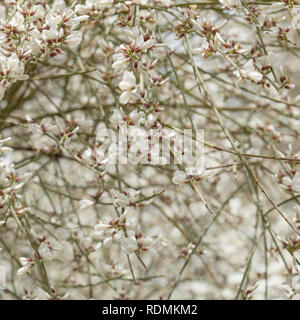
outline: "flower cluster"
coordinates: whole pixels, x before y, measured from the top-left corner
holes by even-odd
[[[203,1],[181,0],[50,0],[4,0],[0,4],[0,265],[6,274],[4,299],[299,299],[300,223],[300,134],[299,55],[300,3],[294,0],[271,1],[237,0]]]
[[[75,11],[65,5],[64,1],[56,1],[52,8],[45,4],[33,4],[31,0],[27,3],[23,2],[21,6],[17,3],[7,1],[7,8],[1,7],[9,12],[6,19],[0,18],[0,69],[1,83],[0,98],[3,98],[6,86],[19,80],[24,80],[28,79],[32,68],[38,63],[43,63],[50,57],[54,57],[62,53],[63,46],[68,46],[71,48],[78,45],[81,41],[82,35],[80,31],[75,31],[82,21],[86,21],[89,17],[88,15],[77,15]]]

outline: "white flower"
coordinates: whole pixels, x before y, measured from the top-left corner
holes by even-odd
[[[114,64],[113,62],[112,67],[112,68],[117,69],[124,65],[129,61],[130,61],[130,58],[126,58],[123,53],[117,53],[113,55]]]
[[[299,273],[292,273],[287,275],[286,274],[286,279],[284,283],[283,284],[290,286],[291,290],[292,288],[293,293],[297,294],[300,293],[300,277]]]
[[[226,45],[228,45],[228,43],[224,40],[219,32],[217,32],[216,35],[216,40],[218,40],[221,44]]]
[[[35,265],[34,261],[30,258],[21,257],[20,259],[19,259],[22,266],[22,267],[17,270],[17,276],[21,277],[25,275],[27,273],[29,273],[34,266]]]
[[[127,211],[126,211],[116,219],[111,219],[108,217],[106,217],[95,226],[95,230],[97,231],[97,235],[102,239],[102,246],[105,248],[110,248],[114,240],[115,241],[120,244],[124,250],[131,251],[133,247],[133,243],[129,241],[123,239],[130,238],[134,238],[135,234],[134,230],[136,225],[136,219],[132,217],[127,217]],[[135,251],[136,249],[136,239],[135,241]],[[97,247],[101,247],[99,244]]]
[[[89,15],[80,15],[82,16],[78,16],[72,17],[69,21],[68,20],[65,24],[71,27],[72,30],[76,28],[80,23],[81,22],[87,21],[89,19]]]
[[[47,261],[53,260],[55,256],[55,251],[57,251],[61,249],[61,247],[56,245],[55,247],[54,243],[49,243],[51,242],[44,240],[46,241],[43,241],[38,250],[38,251],[42,258],[43,259]]]
[[[79,4],[75,6],[75,12],[80,15],[83,15],[91,13],[92,13],[94,9],[96,12],[99,11],[103,10],[103,9],[111,7],[113,3],[113,0],[88,0],[83,4]]]
[[[20,12],[16,12],[15,14],[10,21],[9,24],[14,27],[20,32],[24,31],[25,29],[24,22],[24,18],[23,16]]]
[[[18,80],[25,80],[29,77],[26,75],[24,75],[24,65],[19,59],[16,53],[12,52],[9,57],[1,56],[0,54],[0,68],[4,75],[3,75],[8,81],[13,83],[14,82]]]
[[[297,192],[300,192],[300,171],[297,171],[292,180],[292,189]]]
[[[18,277],[22,277],[31,270],[31,268],[28,264],[28,266],[22,267],[17,270],[17,275]]]
[[[107,237],[103,242],[103,247],[106,248],[110,248],[113,242],[113,238],[111,237]]]
[[[236,76],[242,80],[242,78],[247,78],[249,79],[257,82],[262,80],[263,77],[262,74],[256,71],[253,62],[253,60],[249,60],[244,66],[244,67],[239,70],[236,70],[233,72],[235,76]]]
[[[80,15],[84,15],[89,13],[90,7],[86,5],[78,4],[75,7],[75,12]]]
[[[133,102],[138,98],[137,91],[136,78],[133,72],[130,72],[126,70],[123,75],[123,77],[120,83],[119,82],[119,87],[123,92],[120,97],[120,103],[122,104],[126,104],[129,102]]]
[[[95,201],[90,199],[82,199],[79,203],[79,209],[85,209],[87,208],[95,205]]]
[[[58,38],[59,37],[59,33],[57,29],[55,28],[51,28],[48,30],[43,30],[42,35],[44,40],[54,40]]]
[[[220,0],[218,1],[226,7],[236,7],[241,4],[240,0]]]
[[[137,47],[141,49],[142,51],[146,51],[150,48],[154,46],[156,44],[156,40],[152,38],[148,39],[150,40],[144,41],[144,35],[141,35],[137,38],[136,43]]]
[[[293,17],[292,22],[291,24],[293,29],[297,30],[300,29],[300,13],[297,14]]]
[[[136,3],[142,5],[147,5],[148,4],[148,0],[135,0]]]
[[[79,31],[72,31],[66,38],[65,42],[72,48],[77,46],[78,45],[79,45],[82,40],[82,33]]]
[[[135,109],[136,110],[131,111],[129,115],[129,117],[131,124],[135,124],[135,125],[140,123],[140,122],[143,118],[144,117],[144,113],[143,112],[139,112]]]
[[[134,204],[138,197],[139,194],[140,193],[133,190],[128,190],[126,193],[126,195],[117,191],[113,190],[113,192],[112,192],[115,199],[115,203],[122,207],[126,207]]]
[[[42,5],[38,4],[39,5],[34,5],[32,8],[32,10],[34,13],[35,18],[43,18],[45,14],[45,10]]]
[[[116,199],[115,197],[115,201],[119,206],[124,207],[128,206],[130,203],[130,201],[126,195],[120,193],[117,197]]]
[[[123,91],[130,91],[134,89],[136,85],[136,78],[133,72],[125,71],[123,75],[122,81],[119,84],[120,89]]]
[[[260,81],[262,79],[262,75],[259,73],[255,71],[252,71],[248,73],[248,76],[251,80],[256,81]]]
[[[176,170],[172,179],[172,182],[175,184],[180,184],[185,183],[188,179],[188,178],[185,172],[178,170]]]
[[[111,226],[110,224],[101,222],[95,225],[95,230],[100,231],[108,230]]]
[[[130,91],[126,91],[122,93],[120,97],[120,103],[123,104],[127,104],[130,100],[133,96],[134,97]]]
[[[138,249],[138,245],[136,239],[134,235],[134,232],[130,233],[128,231],[128,237],[122,239],[121,242],[121,247],[123,251],[127,254],[129,254],[133,253]]]

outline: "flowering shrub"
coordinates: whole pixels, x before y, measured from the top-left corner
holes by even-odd
[[[300,6],[297,0],[258,1],[244,0],[197,1],[179,0],[5,0],[0,3],[0,269],[6,275],[1,295],[6,299],[286,299],[299,298],[300,290],[300,97],[299,92]],[[190,144],[181,143],[187,130]],[[200,145],[200,153],[195,151],[193,144]]]

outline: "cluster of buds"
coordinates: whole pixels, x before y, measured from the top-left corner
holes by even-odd
[[[295,0],[281,0],[282,3],[286,6],[292,8],[297,4],[299,4],[299,1]]]
[[[213,25],[210,21],[206,20],[205,20],[201,23],[197,22],[194,18],[192,21],[192,22],[196,31],[197,31],[205,37],[208,43],[210,43],[210,41],[214,39],[217,33],[220,33],[220,29],[222,25],[221,25],[217,27]]]
[[[289,77],[283,76],[281,76],[280,79],[281,84],[281,88],[289,89],[293,89],[295,86],[292,82],[292,81]]]
[[[185,20],[183,21],[177,25],[176,26],[174,29],[174,31],[176,34],[178,39],[184,38],[185,34],[191,33],[193,30],[193,23],[189,20]]]
[[[172,182],[176,184],[187,184],[191,182],[197,182],[209,177],[212,175],[208,172],[210,171],[204,170],[201,174],[195,175],[190,175],[185,173],[185,172],[178,170],[176,170],[172,179]]]
[[[113,57],[114,62],[111,66],[115,69],[118,69],[127,65],[131,62],[134,64],[134,67],[137,71],[142,54],[150,50],[155,46],[156,42],[155,38],[148,33],[149,32],[145,33],[137,27],[131,30],[127,30],[129,38],[131,39],[130,43],[125,45],[123,43],[117,50]]]
[[[300,240],[297,236],[293,236],[295,237],[289,238],[286,240],[281,240],[281,242],[284,248],[289,251],[292,255],[297,251],[300,249]]]
[[[256,6],[250,5],[249,8],[249,13],[248,11],[246,18],[245,16],[245,20],[249,22],[250,23],[251,23],[255,24],[257,20],[257,19],[260,15],[261,14],[259,10]]]
[[[284,42],[287,43],[289,42],[288,35],[289,31],[290,33],[290,28],[288,28],[278,27],[277,37],[279,40]]]

